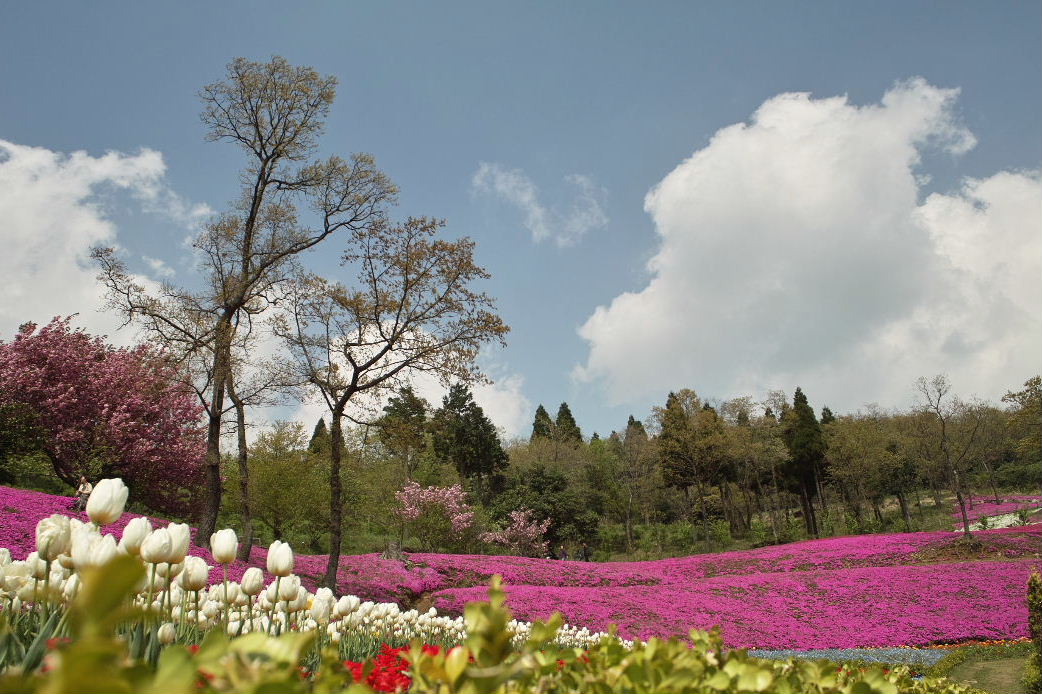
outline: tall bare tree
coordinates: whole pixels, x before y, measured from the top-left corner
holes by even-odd
[[[165,286],[155,297],[127,280],[111,249],[95,249],[110,295],[132,319],[143,318],[146,326],[168,333],[178,331],[167,317],[188,311],[205,319],[200,335],[211,360],[207,444],[207,495],[199,526],[198,540],[204,543],[214,530],[221,502],[220,442],[236,327],[243,312],[253,316],[266,310],[295,257],[339,231],[363,231],[383,220],[386,205],[393,201],[397,191],[368,155],[357,154],[346,160],[336,156],[309,162],[335,94],[336,80],[307,67],[295,67],[276,56],[264,64],[239,58],[228,65],[225,79],[204,87],[199,96],[203,104],[202,119],[211,141],[229,141],[244,149],[248,161],[240,173],[241,191],[231,210],[213,218],[194,244],[200,252],[206,288],[196,293]],[[298,217],[298,203],[305,202],[312,215],[306,222]]]
[[[334,588],[342,538],[342,422],[349,404],[360,395],[373,396],[401,386],[416,372],[432,373],[444,382],[451,380],[468,383],[483,379],[474,361],[482,344],[502,341],[508,329],[495,312],[493,300],[470,286],[490,275],[473,261],[474,242],[466,238],[451,242],[435,237],[442,223],[420,217],[395,226],[380,223],[353,234],[351,248],[344,256],[344,263],[357,269],[357,284],[351,288],[309,274],[296,282],[278,331],[294,356],[301,379],[313,384],[331,413],[330,522],[329,563],[322,583]]]
[[[975,462],[974,453],[985,416],[986,408],[979,404],[964,401],[951,393],[951,386],[946,376],[938,375],[931,379],[919,378],[915,386],[920,399],[915,418],[918,452],[921,457],[942,471],[959,505],[965,537],[971,537],[965,495],[965,477]]]

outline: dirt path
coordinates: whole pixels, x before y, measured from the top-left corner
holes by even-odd
[[[1009,658],[999,660],[989,661],[965,662],[955,667],[949,675],[952,680],[973,686],[995,694],[1027,694],[1020,680],[1027,658]]]

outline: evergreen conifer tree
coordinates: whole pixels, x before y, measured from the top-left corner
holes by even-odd
[[[832,411],[827,405],[822,408],[820,423],[823,425],[828,424],[835,421],[835,417]]]
[[[557,440],[563,443],[578,443],[582,441],[581,431],[576,422],[566,402],[562,402],[557,413],[555,425],[555,432]]]
[[[534,441],[538,438],[551,439],[553,436],[554,424],[545,408],[540,404],[537,409],[535,414],[530,441]]]
[[[331,449],[331,435],[327,426],[323,418],[320,418],[314,428],[312,436],[309,443],[308,449],[310,453],[319,455],[328,454]]]
[[[817,474],[825,454],[825,441],[820,425],[802,389],[797,387],[794,396],[792,409],[783,415],[783,422],[786,426],[784,438],[790,454],[788,470],[790,478],[795,484],[799,492],[808,534],[818,537],[818,530],[813,502],[817,492]]]
[[[434,454],[439,460],[454,465],[461,478],[475,482],[479,496],[485,497],[492,489],[491,484],[501,470],[506,467],[508,457],[502,447],[496,428],[473,399],[466,386],[458,384],[451,387],[449,392],[443,399],[442,405],[431,418],[431,426]]]

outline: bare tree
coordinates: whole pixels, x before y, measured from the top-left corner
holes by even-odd
[[[329,563],[322,583],[334,588],[342,538],[342,422],[349,404],[360,395],[373,396],[404,384],[412,373],[427,372],[444,381],[474,382],[483,379],[474,362],[483,343],[501,342],[508,329],[494,311],[493,300],[471,288],[471,283],[490,277],[473,259],[474,242],[466,238],[449,242],[435,237],[442,223],[426,219],[410,219],[400,225],[375,224],[354,234],[351,249],[344,256],[344,262],[358,269],[357,287],[351,289],[315,276],[303,276],[296,282],[278,331],[293,353],[301,379],[313,384],[331,413],[331,509]]]
[[[965,484],[964,477],[974,462],[973,453],[983,423],[985,408],[977,403],[968,403],[951,394],[951,386],[946,376],[938,375],[929,380],[922,376],[916,383],[916,389],[921,399],[916,412],[916,430],[919,453],[923,459],[940,468],[957,500],[960,508],[965,536],[971,537],[965,497]]]
[[[181,333],[173,317],[187,311],[201,318],[199,353],[210,355],[207,451],[207,494],[197,537],[204,544],[214,530],[221,502],[220,440],[236,330],[243,312],[254,316],[266,310],[295,257],[339,231],[362,231],[383,220],[385,206],[394,200],[396,189],[368,155],[356,154],[349,161],[335,156],[308,164],[335,94],[336,78],[319,76],[312,68],[292,66],[278,56],[263,64],[238,58],[228,65],[226,79],[207,86],[199,93],[203,103],[202,120],[208,131],[208,139],[230,141],[245,150],[248,162],[241,173],[242,189],[231,210],[212,219],[194,245],[200,251],[206,288],[196,293],[165,286],[156,297],[130,282],[110,249],[95,249],[111,298],[130,319],[143,319],[146,326],[166,334]],[[299,220],[297,204],[304,201],[314,215],[310,224]]]

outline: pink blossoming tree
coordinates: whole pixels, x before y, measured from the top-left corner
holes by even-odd
[[[479,537],[482,541],[503,546],[513,553],[521,556],[536,557],[546,557],[548,550],[548,543],[545,537],[550,525],[550,518],[538,523],[534,518],[532,510],[522,508],[509,513],[510,522],[504,530],[485,532]]]
[[[467,501],[465,492],[459,484],[449,487],[423,487],[411,480],[394,495],[400,506],[396,511],[425,550],[459,548],[468,538],[468,532],[473,526],[475,514]]]
[[[122,476],[136,498],[159,510],[182,514],[196,498],[202,484],[205,444],[200,423],[201,406],[162,354],[146,344],[129,350],[112,348],[101,339],[70,327],[70,318],[56,319],[38,330],[36,324],[25,323],[11,342],[0,343],[0,405],[17,405],[29,408],[37,415],[39,446],[51,461],[56,475],[73,486],[88,470],[103,477]]]

